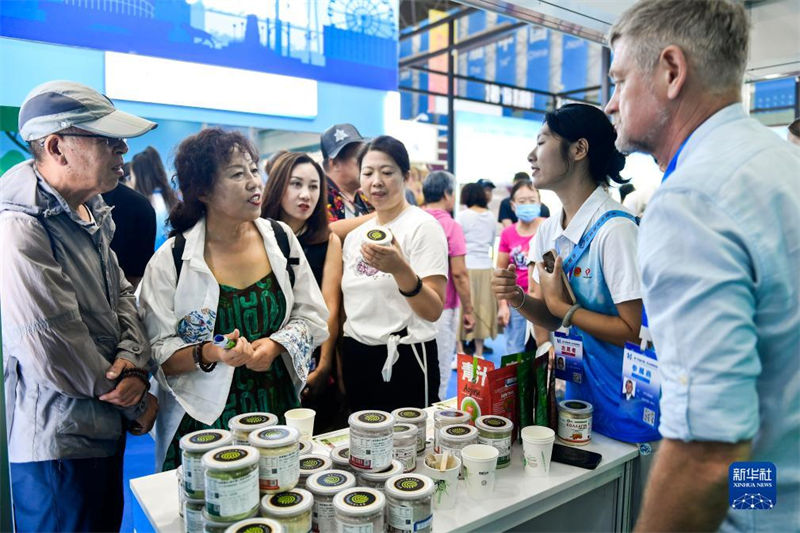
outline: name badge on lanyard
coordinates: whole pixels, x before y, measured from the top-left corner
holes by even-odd
[[[660,394],[660,380],[655,350],[648,348],[644,349],[638,345],[628,342],[624,346],[623,359],[622,380],[620,392],[627,408],[632,411],[635,418],[654,428],[658,427],[660,416],[659,402]]]
[[[554,332],[554,347],[556,367],[555,374],[557,378],[580,384],[584,383],[583,352],[583,344],[582,337],[577,334],[571,334],[561,330]]]

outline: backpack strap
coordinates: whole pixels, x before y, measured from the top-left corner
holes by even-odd
[[[281,225],[276,221],[274,219],[268,218],[276,237],[277,242],[280,249],[287,262],[286,268],[289,276],[291,288],[294,288],[295,276],[294,270],[292,267],[295,265],[299,265],[299,258],[294,257],[290,257],[290,246],[287,234]]]
[[[287,261],[287,270],[292,288],[293,288],[295,280],[295,274],[292,267],[299,264],[299,258],[290,257],[290,246],[287,234],[281,225],[276,221],[272,219],[268,219],[272,226],[279,247],[283,255]],[[182,233],[176,233],[174,241],[172,251],[173,260],[176,272],[176,280],[179,279],[183,262],[182,257],[185,247],[186,241]]]
[[[180,232],[175,235],[172,251],[173,260],[176,272],[176,287],[177,285],[177,280],[179,279],[182,267],[183,262],[182,257],[186,242],[185,238],[181,232]]]

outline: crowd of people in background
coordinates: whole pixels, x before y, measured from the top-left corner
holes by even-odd
[[[800,151],[746,116],[739,99],[748,41],[745,9],[731,2],[644,1],[635,4],[611,29],[613,97],[604,111],[586,104],[567,104],[548,112],[527,156],[532,172],[516,174],[496,216],[489,208],[497,188],[488,176],[460,187],[453,173],[413,167],[404,143],[386,134],[367,140],[353,124],[334,124],[320,136],[321,161],[306,153],[283,151],[272,154],[261,171],[256,146],[242,133],[210,127],[179,141],[174,152],[174,179],[170,181],[159,153],[151,146],[124,164],[128,138],[146,134],[157,124],[122,112],[95,90],[73,82],[49,82],[34,89],[20,108],[20,133],[33,157],[2,176],[0,227],[6,250],[0,262],[5,380],[12,482],[18,530],[115,530],[119,527],[124,432],[154,435],[158,471],[180,465],[179,438],[202,428],[225,428],[235,414],[263,410],[280,416],[300,404],[317,410],[315,433],[345,426],[348,412],[428,406],[446,396],[456,354],[467,346],[480,358],[502,328],[508,354],[523,352],[552,341],[581,343],[581,358],[567,379],[565,397],[592,403],[594,431],[640,447],[632,482],[641,529],[714,529],[722,523],[742,531],[752,526],[750,515],[730,513],[719,487],[733,461],[753,459],[779,464],[782,505],[771,512],[771,531],[796,521],[800,496],[800,465],[797,460],[800,404],[800,317],[796,271],[800,265]],[[641,344],[646,315],[657,352],[661,384],[660,425],[630,408],[634,395],[622,372],[625,343]],[[621,196],[633,194],[620,174],[631,150],[653,154],[666,180],[648,203],[645,216],[610,197],[609,190],[622,184]],[[539,191],[554,192],[562,206],[551,214]],[[386,243],[369,242],[367,232],[389,233]],[[210,341],[217,335],[227,336],[228,348]],[[796,120],[788,135],[800,137]]]

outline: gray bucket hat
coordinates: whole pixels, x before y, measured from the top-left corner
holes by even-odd
[[[47,82],[36,87],[28,94],[20,109],[18,122],[20,134],[24,141],[39,139],[70,127],[75,126],[92,133],[114,138],[131,138],[140,136],[156,127],[156,123],[116,109],[110,99],[90,87],[75,82],[58,80]]]

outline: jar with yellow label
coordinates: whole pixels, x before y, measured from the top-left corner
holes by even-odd
[[[204,527],[203,511],[205,506],[205,500],[184,500],[182,506],[183,508],[182,515],[184,523],[184,533],[203,533]]]
[[[333,468],[350,472],[355,474],[355,471],[350,464],[349,457],[349,445],[346,444],[337,446],[330,451],[330,457],[333,464]]]
[[[295,487],[299,480],[299,462],[298,447],[299,431],[295,428],[281,425],[277,425],[253,432],[249,436],[249,443],[258,449],[260,455],[259,466],[259,489],[262,494],[272,494],[289,490]]]
[[[383,492],[386,480],[395,475],[403,473],[404,469],[402,463],[396,460],[393,460],[391,466],[379,472],[358,472],[357,477],[359,486],[369,487]]]
[[[426,435],[427,429],[427,420],[428,416],[426,411],[418,408],[409,407],[396,409],[391,412],[397,423],[413,424],[417,429],[416,439],[417,437],[417,446],[416,451],[418,455],[425,452],[427,439]]]
[[[354,413],[348,419],[350,431],[350,465],[358,471],[380,471],[390,466],[393,459],[393,434],[394,418],[390,413],[374,410],[367,410]]]
[[[444,427],[440,430],[439,443],[442,454],[446,451],[450,454],[455,456],[461,459],[461,450],[468,445],[477,443],[478,435],[478,431],[475,427],[465,424],[457,424]]]
[[[314,495],[314,504],[312,512],[313,531],[320,533],[336,533],[336,527],[333,503],[333,497],[340,492],[356,486],[356,477],[351,472],[334,469],[316,473],[309,476],[306,482],[307,489]]]
[[[275,520],[268,518],[261,518],[257,517],[243,520],[230,525],[225,531],[225,533],[283,533],[284,529],[282,525]]]
[[[207,452],[202,459],[205,470],[205,513],[212,520],[219,522],[233,522],[249,517],[258,507],[259,496],[258,491],[258,469],[259,455],[258,450],[250,446],[235,446],[231,445]]]
[[[377,490],[364,487],[356,487],[339,492],[333,499],[337,532],[380,533],[384,531],[384,512],[386,499],[383,493]]]
[[[220,522],[209,517],[204,508],[203,513],[203,527],[204,533],[226,533],[227,529],[233,524],[230,522]],[[246,518],[251,518],[256,516],[258,512],[257,508],[251,515]]]
[[[187,499],[203,499],[205,495],[204,468],[202,462],[202,458],[205,453],[214,449],[231,444],[232,436],[228,430],[209,429],[193,432],[185,435],[180,439],[179,444],[181,450],[183,485]]]
[[[476,418],[475,426],[478,430],[478,436],[477,443],[489,445],[498,449],[497,469],[505,468],[510,464],[511,458],[511,448],[512,434],[514,426],[512,421],[505,417],[497,415],[487,415]]]
[[[313,497],[311,493],[304,489],[296,488],[285,492],[264,496],[261,501],[261,512],[263,516],[275,519],[284,527],[286,533],[308,533],[312,528],[312,519]]]
[[[435,411],[434,414],[434,449],[435,453],[441,453],[440,444],[440,432],[442,428],[452,425],[459,424],[467,424],[471,418],[468,412],[456,409],[445,409],[447,410]]]
[[[432,497],[435,487],[433,480],[427,476],[413,473],[393,476],[386,481],[385,490],[387,502],[386,511],[387,531],[394,533],[430,533],[432,529],[433,518],[432,505]]]
[[[400,423],[394,425],[393,442],[393,452],[394,458],[403,464],[405,473],[412,471],[416,468],[417,446],[417,431],[415,426],[405,423]]]
[[[299,456],[299,468],[300,474],[299,481],[297,486],[301,488],[306,488],[306,484],[307,478],[311,475],[322,471],[332,469],[332,462],[330,458],[326,456],[318,454],[307,454]]]
[[[228,424],[233,438],[233,444],[249,445],[248,437],[251,432],[271,426],[275,425],[279,422],[277,416],[271,413],[263,412],[252,412],[239,415],[231,418]]]

